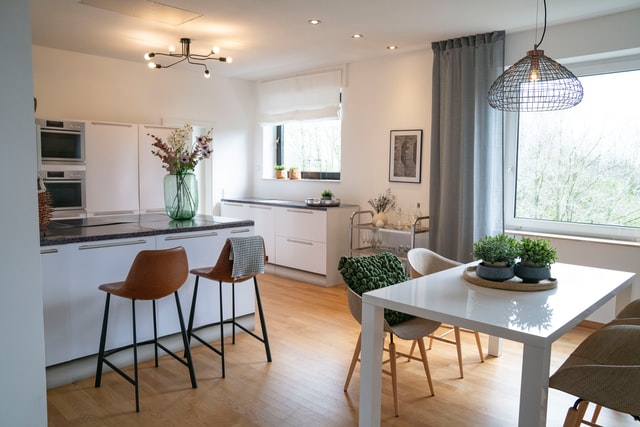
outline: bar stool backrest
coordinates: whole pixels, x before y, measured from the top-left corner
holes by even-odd
[[[256,276],[255,274],[239,278],[232,278],[233,264],[233,260],[230,259],[231,249],[232,251],[230,239],[227,239],[215,264],[209,272],[201,275],[211,280],[233,283],[243,282]],[[265,263],[267,258],[265,253]]]
[[[184,247],[176,247],[176,248],[156,250],[144,250],[138,253],[131,266],[128,274],[117,294],[122,297],[134,299],[147,300],[159,299],[175,292],[186,282],[189,272],[187,256]]]

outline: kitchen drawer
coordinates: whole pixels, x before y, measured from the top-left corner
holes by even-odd
[[[305,240],[326,243],[327,218],[326,211],[313,210],[309,209],[285,208],[279,208],[276,213],[276,235],[290,237],[301,240]]]
[[[290,237],[276,236],[276,264],[283,266],[311,272],[322,275],[326,275],[326,266],[327,252],[325,243],[311,241]]]

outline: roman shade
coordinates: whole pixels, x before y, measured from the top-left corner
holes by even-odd
[[[261,123],[266,124],[280,123],[288,121],[324,119],[340,119],[340,112],[342,77],[342,69],[334,70],[262,82],[258,83],[257,90],[259,106],[258,118]]]

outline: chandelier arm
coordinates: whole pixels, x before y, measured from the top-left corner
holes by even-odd
[[[168,65],[161,65],[161,68],[169,68],[184,61],[185,61],[186,57],[181,57],[183,58],[179,60]],[[179,57],[182,55],[170,55],[173,57]],[[171,56],[169,55],[164,55],[167,56]]]
[[[196,65],[203,66],[206,70],[207,68],[206,64],[204,64],[202,63],[193,61],[192,59],[194,59],[197,61],[197,58],[194,58],[193,55],[189,55],[191,56],[186,57],[187,62],[191,64]]]

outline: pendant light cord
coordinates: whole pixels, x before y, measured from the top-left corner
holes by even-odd
[[[547,20],[547,9],[546,0],[543,0],[544,12],[544,21],[543,32],[541,36],[540,41],[536,44],[534,46],[534,50],[535,50],[541,45],[544,38],[546,32]]]

